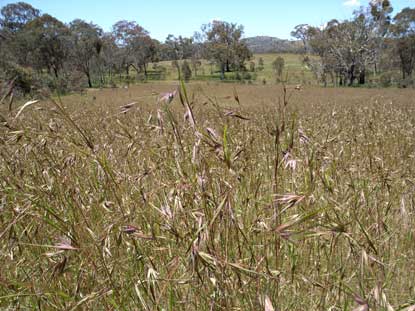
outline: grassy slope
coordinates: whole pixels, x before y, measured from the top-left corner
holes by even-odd
[[[263,79],[268,83],[274,84],[276,80],[276,76],[273,72],[272,66],[272,62],[279,56],[283,57],[285,61],[285,68],[283,76],[284,78],[288,76],[289,83],[304,83],[302,84],[314,83],[312,74],[301,62],[301,56],[296,54],[255,54],[251,61],[255,62],[256,66],[258,66],[258,61],[261,56],[264,61],[264,70],[260,71],[256,69],[255,73],[250,72],[250,74],[255,74],[257,83],[262,83]],[[211,66],[206,60],[202,60],[202,65],[198,72],[198,77],[193,77],[193,79],[200,80],[219,80],[220,76],[217,70],[216,66]],[[166,80],[177,80],[177,73],[176,69],[172,68],[170,61],[164,61],[157,64],[166,68]],[[227,77],[232,78],[234,74],[230,73]],[[150,67],[150,73],[153,72],[151,64]],[[247,66],[249,69],[249,62],[247,62]]]
[[[253,60],[257,64],[260,57],[262,57],[264,61],[264,70],[258,72],[258,81],[262,81],[264,78],[268,81],[272,83],[276,80],[276,78],[272,68],[272,63],[278,56],[282,57],[285,61],[285,69],[283,74],[283,78],[289,77],[288,78],[289,83],[300,83],[307,84],[311,81],[313,77],[311,72],[302,64],[301,59],[301,55],[293,54],[255,54]]]
[[[280,310],[351,310],[358,303],[369,304],[373,310],[401,310],[414,303],[415,250],[413,246],[415,219],[414,90],[315,89],[307,87],[303,92],[288,91],[288,107],[277,106],[284,99],[280,87],[229,85],[211,82],[192,84],[188,94],[194,103],[195,129],[184,118],[185,110],[177,99],[167,108],[155,103],[158,93],[174,89],[174,84],[143,84],[124,89],[107,89],[63,98],[64,112],[50,101],[44,100],[25,109],[18,119],[7,116],[9,128],[1,126],[0,151],[0,308],[56,310],[92,309],[97,310],[263,310],[265,300]],[[125,114],[120,112],[120,106],[137,101]],[[275,123],[280,127],[279,145],[275,145]],[[241,106],[233,100],[235,86]],[[250,118],[245,120],[230,115]]]

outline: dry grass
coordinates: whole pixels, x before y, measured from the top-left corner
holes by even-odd
[[[98,310],[349,310],[404,310],[415,304],[414,192],[415,188],[415,94],[414,90],[308,89],[300,92],[289,89],[285,97],[279,86],[235,86],[209,83],[192,85],[178,97],[170,105],[156,104],[158,93],[175,90],[176,86],[168,84],[146,84],[127,89],[99,90],[58,100],[43,99],[26,107],[16,119],[17,109],[1,124],[0,151],[1,202],[0,209],[0,307],[14,309],[65,310],[91,309]]]

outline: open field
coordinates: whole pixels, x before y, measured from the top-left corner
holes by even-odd
[[[368,310],[405,310],[415,303],[415,100],[415,89],[338,89],[306,88],[300,92],[289,88],[285,97],[281,86],[227,84],[207,82],[190,84],[168,105],[156,101],[160,93],[176,90],[177,83],[147,83],[124,89],[104,89],[63,97],[62,102],[47,98],[10,114],[3,108],[0,141],[0,309],[27,310],[291,310]],[[292,59],[286,65],[299,71]]]
[[[248,72],[252,80],[256,81],[257,84],[262,84],[264,81],[268,84],[276,84],[276,77],[272,67],[272,62],[279,56],[285,59],[285,67],[283,77],[284,79],[288,78],[288,83],[292,83],[315,84],[314,77],[311,71],[301,63],[301,55],[295,54],[286,54],[271,53],[267,54],[254,54],[250,62],[254,62],[256,66],[255,72]],[[212,65],[206,60],[201,60],[201,65],[197,70],[197,76],[192,66],[192,80],[220,80],[220,74],[216,65]],[[166,80],[177,80],[178,76],[177,71],[172,65],[171,61],[163,61],[156,64],[155,68],[153,63],[149,67],[150,80],[152,77],[156,78],[160,77],[160,68],[164,68],[165,72],[161,76]],[[226,74],[226,78],[229,80],[235,80],[235,72],[231,72]],[[262,58],[264,62],[264,70],[258,70],[259,58]],[[249,62],[247,66],[249,69]],[[190,60],[187,61],[191,64]]]
[[[254,54],[250,61],[246,65],[248,70],[251,62],[255,62],[255,71],[248,71],[244,73],[240,73],[233,72],[225,73],[226,78],[225,82],[242,82],[252,84],[267,84],[272,85],[279,84],[281,80],[287,81],[288,84],[299,84],[313,86],[319,85],[319,82],[312,71],[302,62],[303,56],[299,54],[285,53],[268,53],[264,54]],[[173,67],[171,61],[161,61],[161,62],[150,64],[148,70],[149,75],[147,79],[151,80],[178,81],[178,76],[177,69]],[[187,60],[191,66],[192,72],[192,81],[220,81],[220,73],[216,65],[210,63],[202,58],[200,67],[198,67],[196,76],[194,68],[191,64],[191,60]],[[397,70],[387,70],[375,74],[368,69],[367,76],[368,83],[365,87],[378,87],[383,85],[381,81],[383,76],[390,76],[391,80],[389,85],[398,85],[398,82],[401,77],[401,73]],[[283,57],[285,64],[282,77],[277,77],[272,66],[273,61],[278,57]],[[260,57],[264,63],[264,68],[260,71],[258,66]],[[328,86],[334,86],[329,75],[327,79]],[[133,69],[130,76],[135,78],[135,73]],[[139,79],[145,80],[142,72]],[[237,80],[238,73],[240,77],[240,81]],[[316,58],[318,56],[308,56]],[[179,65],[183,62],[179,60]],[[125,79],[126,75],[122,75]]]
[[[272,64],[277,57],[282,57],[285,62],[284,72],[282,76],[283,80],[287,79],[288,83],[316,84],[315,79],[312,72],[302,63],[302,56],[298,54],[286,54],[271,53],[267,54],[255,54],[252,61],[258,64],[259,58],[262,58],[264,62],[264,70],[260,71],[257,71],[257,79],[260,83],[264,79],[269,83],[274,84],[276,81],[276,77],[272,67]]]

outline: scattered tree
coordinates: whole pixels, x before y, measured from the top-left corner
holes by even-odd
[[[308,37],[309,39],[309,30],[310,26],[307,24],[301,24],[296,26],[295,26],[294,30],[291,32],[291,36],[301,41],[303,45],[304,54],[310,52],[309,42]]]
[[[273,69],[278,78],[281,78],[284,68],[285,64],[285,59],[280,56],[279,56],[272,62]]]
[[[114,24],[112,32],[116,43],[120,51],[119,55],[121,59],[121,65],[124,69],[128,77],[129,76],[130,67],[134,67],[138,73],[143,69],[144,69],[146,75],[146,65],[154,55],[155,50],[153,45],[154,43],[149,36],[148,32],[134,21],[127,21],[123,20]]]
[[[264,61],[262,57],[260,57],[258,61],[258,70],[260,71],[264,70]]]
[[[70,23],[71,38],[72,44],[72,61],[77,69],[86,75],[88,82],[88,86],[92,88],[91,72],[93,63],[91,62],[96,61],[102,50],[103,42],[101,39],[103,31],[98,26],[91,23],[87,23],[79,18]]]
[[[394,21],[395,23],[392,31],[395,39],[395,49],[399,57],[400,63],[403,79],[411,79],[415,66],[415,9],[405,8],[400,13],[395,16]]]
[[[30,52],[27,58],[28,64],[39,71],[45,69],[57,78],[59,77],[59,73],[63,70],[65,64],[69,57],[69,53],[71,45],[70,40],[70,31],[67,26],[55,18],[47,14],[45,14],[28,23],[23,29],[23,33],[19,34],[22,53],[24,53],[26,58],[27,51],[31,51]]]
[[[40,11],[34,8],[29,4],[22,2],[14,3],[4,6],[1,10],[0,26],[4,30],[13,33],[15,33],[23,29],[25,25],[40,16]]]
[[[225,73],[234,70],[241,70],[245,68],[245,62],[250,59],[252,55],[248,48],[241,40],[243,32],[243,26],[241,25],[234,24],[221,21],[213,21],[212,23],[203,26],[202,29],[206,37],[205,52],[207,58],[215,62],[219,66],[221,74],[221,79],[224,79]]]
[[[19,86],[23,93],[30,91],[31,85],[57,87],[57,82],[62,83],[76,79],[86,82],[90,88],[99,76],[102,85],[109,82],[114,85],[114,76],[118,74],[121,80],[123,73],[129,78],[130,69],[134,68],[140,78],[148,76],[148,64],[162,59],[171,61],[179,76],[188,81],[192,75],[197,76],[202,64],[201,60],[205,58],[212,75],[218,67],[222,80],[226,72],[235,71],[235,75],[245,79],[251,75],[246,67],[248,61],[250,72],[264,70],[264,61],[261,56],[257,63],[249,61],[253,56],[242,39],[243,26],[222,21],[215,21],[202,27],[202,32],[196,33],[191,38],[169,35],[163,44],[151,38],[150,33],[134,21],[118,21],[110,33],[104,33],[97,25],[77,19],[67,25],[47,14],[41,14],[39,10],[24,2],[19,2],[3,6],[0,11],[0,80],[5,81],[13,81],[13,85]],[[402,80],[411,82],[415,66],[415,8],[405,8],[392,19],[393,10],[389,0],[372,0],[366,8],[361,8],[354,13],[352,18],[342,21],[332,20],[320,28],[304,24],[297,25],[291,34],[303,44],[303,64],[313,71],[318,81],[327,84],[330,78],[334,85],[342,85],[365,84],[367,73],[380,73],[384,86],[397,81],[387,72],[402,71]],[[284,68],[284,59],[278,57],[272,64],[273,72],[281,78]]]

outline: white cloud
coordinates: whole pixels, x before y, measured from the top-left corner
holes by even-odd
[[[360,0],[347,0],[342,3],[344,4],[342,5],[351,7],[354,6],[359,6],[361,5]]]

